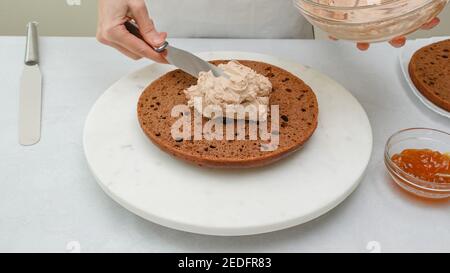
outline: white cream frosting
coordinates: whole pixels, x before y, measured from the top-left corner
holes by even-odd
[[[188,100],[188,106],[193,107],[200,113],[207,117],[211,117],[205,110],[209,106],[220,107],[223,113],[226,118],[227,109],[235,109],[239,106],[247,107],[248,106],[255,106],[247,108],[250,112],[244,118],[251,120],[265,120],[269,103],[269,96],[272,90],[272,85],[268,78],[259,74],[252,69],[243,65],[236,61],[231,61],[225,64],[218,65],[229,77],[215,77],[211,71],[207,72],[201,72],[198,78],[197,84],[190,87],[184,91]],[[197,98],[202,98],[202,105],[200,106],[193,101]]]

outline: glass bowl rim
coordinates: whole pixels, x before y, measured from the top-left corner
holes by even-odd
[[[390,168],[406,182],[414,186],[414,187],[418,187],[429,191],[438,192],[450,192],[450,184],[439,184],[435,182],[426,181],[416,177],[406,172],[395,164],[392,160],[389,153],[390,147],[389,147],[393,139],[394,138],[404,133],[408,132],[421,130],[426,131],[442,134],[450,137],[450,133],[441,130],[423,127],[416,127],[412,128],[409,128],[398,131],[388,138],[385,146],[384,159],[388,169],[388,172]],[[436,185],[441,186],[438,188],[436,188]]]
[[[306,2],[306,3],[319,8],[325,8],[331,10],[339,11],[350,10],[370,10],[374,8],[378,8],[389,5],[393,4],[395,2],[406,2],[409,0],[391,0],[382,4],[374,4],[363,6],[351,7],[353,6],[344,7],[346,6],[333,6],[317,3],[310,0],[293,0],[295,6],[296,4],[297,6],[297,2]],[[421,5],[424,6],[432,2],[434,0],[429,0],[425,3]],[[418,10],[421,7],[417,7]]]

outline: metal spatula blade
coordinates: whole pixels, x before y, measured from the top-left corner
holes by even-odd
[[[193,54],[184,50],[182,50],[167,44],[166,48],[167,52],[167,59],[169,63],[177,67],[191,75],[197,78],[200,72],[205,72],[212,71],[215,77],[223,76],[227,77],[227,75],[219,68],[207,62]]]
[[[200,72],[207,72],[211,71],[217,77],[223,76],[228,77],[223,70],[217,67],[189,52],[172,46],[166,41],[164,44],[157,48],[152,47],[156,52],[161,53],[167,50],[167,59],[169,63],[177,67],[196,78],[198,78]],[[145,41],[141,34],[138,27],[132,22],[129,21],[125,23],[127,30],[135,36],[144,41]]]

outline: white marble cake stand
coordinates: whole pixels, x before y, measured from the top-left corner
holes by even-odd
[[[174,229],[203,234],[228,236],[258,234],[287,228],[307,222],[329,211],[345,199],[357,186],[368,164],[372,149],[372,131],[367,115],[356,99],[344,88],[328,77],[314,70],[270,56],[243,52],[214,52],[199,54],[206,59],[243,59],[267,62],[285,69],[299,76],[312,87],[318,97],[320,112],[318,129],[308,143],[301,150],[270,167],[247,170],[213,170],[192,166],[176,159],[161,151],[150,142],[140,129],[136,112],[138,98],[144,88],[155,79],[174,68],[169,66],[153,64],[118,81],[101,96],[93,107],[86,121],[84,132],[84,148],[88,163],[99,184],[110,197],[134,213],[148,220]]]

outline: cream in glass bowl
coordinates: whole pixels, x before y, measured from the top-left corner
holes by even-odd
[[[424,24],[430,21],[442,11],[449,0],[294,0],[295,5],[312,24],[338,39],[362,42],[377,42],[390,40],[394,38],[408,34],[417,30]]]

